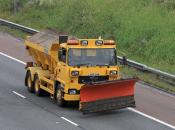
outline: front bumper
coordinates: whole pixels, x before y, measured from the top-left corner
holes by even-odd
[[[80,99],[80,95],[78,94],[72,95],[68,94],[64,94],[64,100],[69,101],[79,101]]]

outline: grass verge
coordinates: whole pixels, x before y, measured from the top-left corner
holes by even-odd
[[[27,35],[26,33],[19,30],[14,29],[4,26],[0,26],[0,32],[4,32],[9,34],[15,37],[16,37],[20,38],[25,39]]]
[[[170,84],[156,76],[155,74],[152,74],[148,72],[143,72],[134,68],[126,66],[123,66],[121,69],[121,75],[125,76],[126,74],[128,78],[129,77],[137,77],[142,81],[147,84],[151,84],[151,87],[154,87],[162,90],[172,94],[175,94],[175,86],[171,84]]]

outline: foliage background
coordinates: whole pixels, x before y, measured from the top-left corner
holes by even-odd
[[[48,27],[56,29],[60,31],[68,32],[79,37],[83,37],[96,38],[99,36],[106,38],[111,38],[117,41],[117,45],[119,49],[118,53],[121,55],[125,55],[129,58],[134,60],[165,71],[175,74],[175,0],[23,0],[19,1],[19,11],[16,13],[13,12],[13,0],[0,0],[0,17],[31,27],[38,29],[43,29]]]

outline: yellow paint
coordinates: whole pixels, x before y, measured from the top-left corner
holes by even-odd
[[[79,101],[80,97],[79,95],[76,95],[64,94],[64,99],[68,101]]]

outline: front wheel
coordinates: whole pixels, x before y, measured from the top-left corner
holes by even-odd
[[[59,87],[56,92],[56,101],[59,106],[64,107],[67,105],[67,101],[65,101],[63,97],[64,95],[64,94]]]

